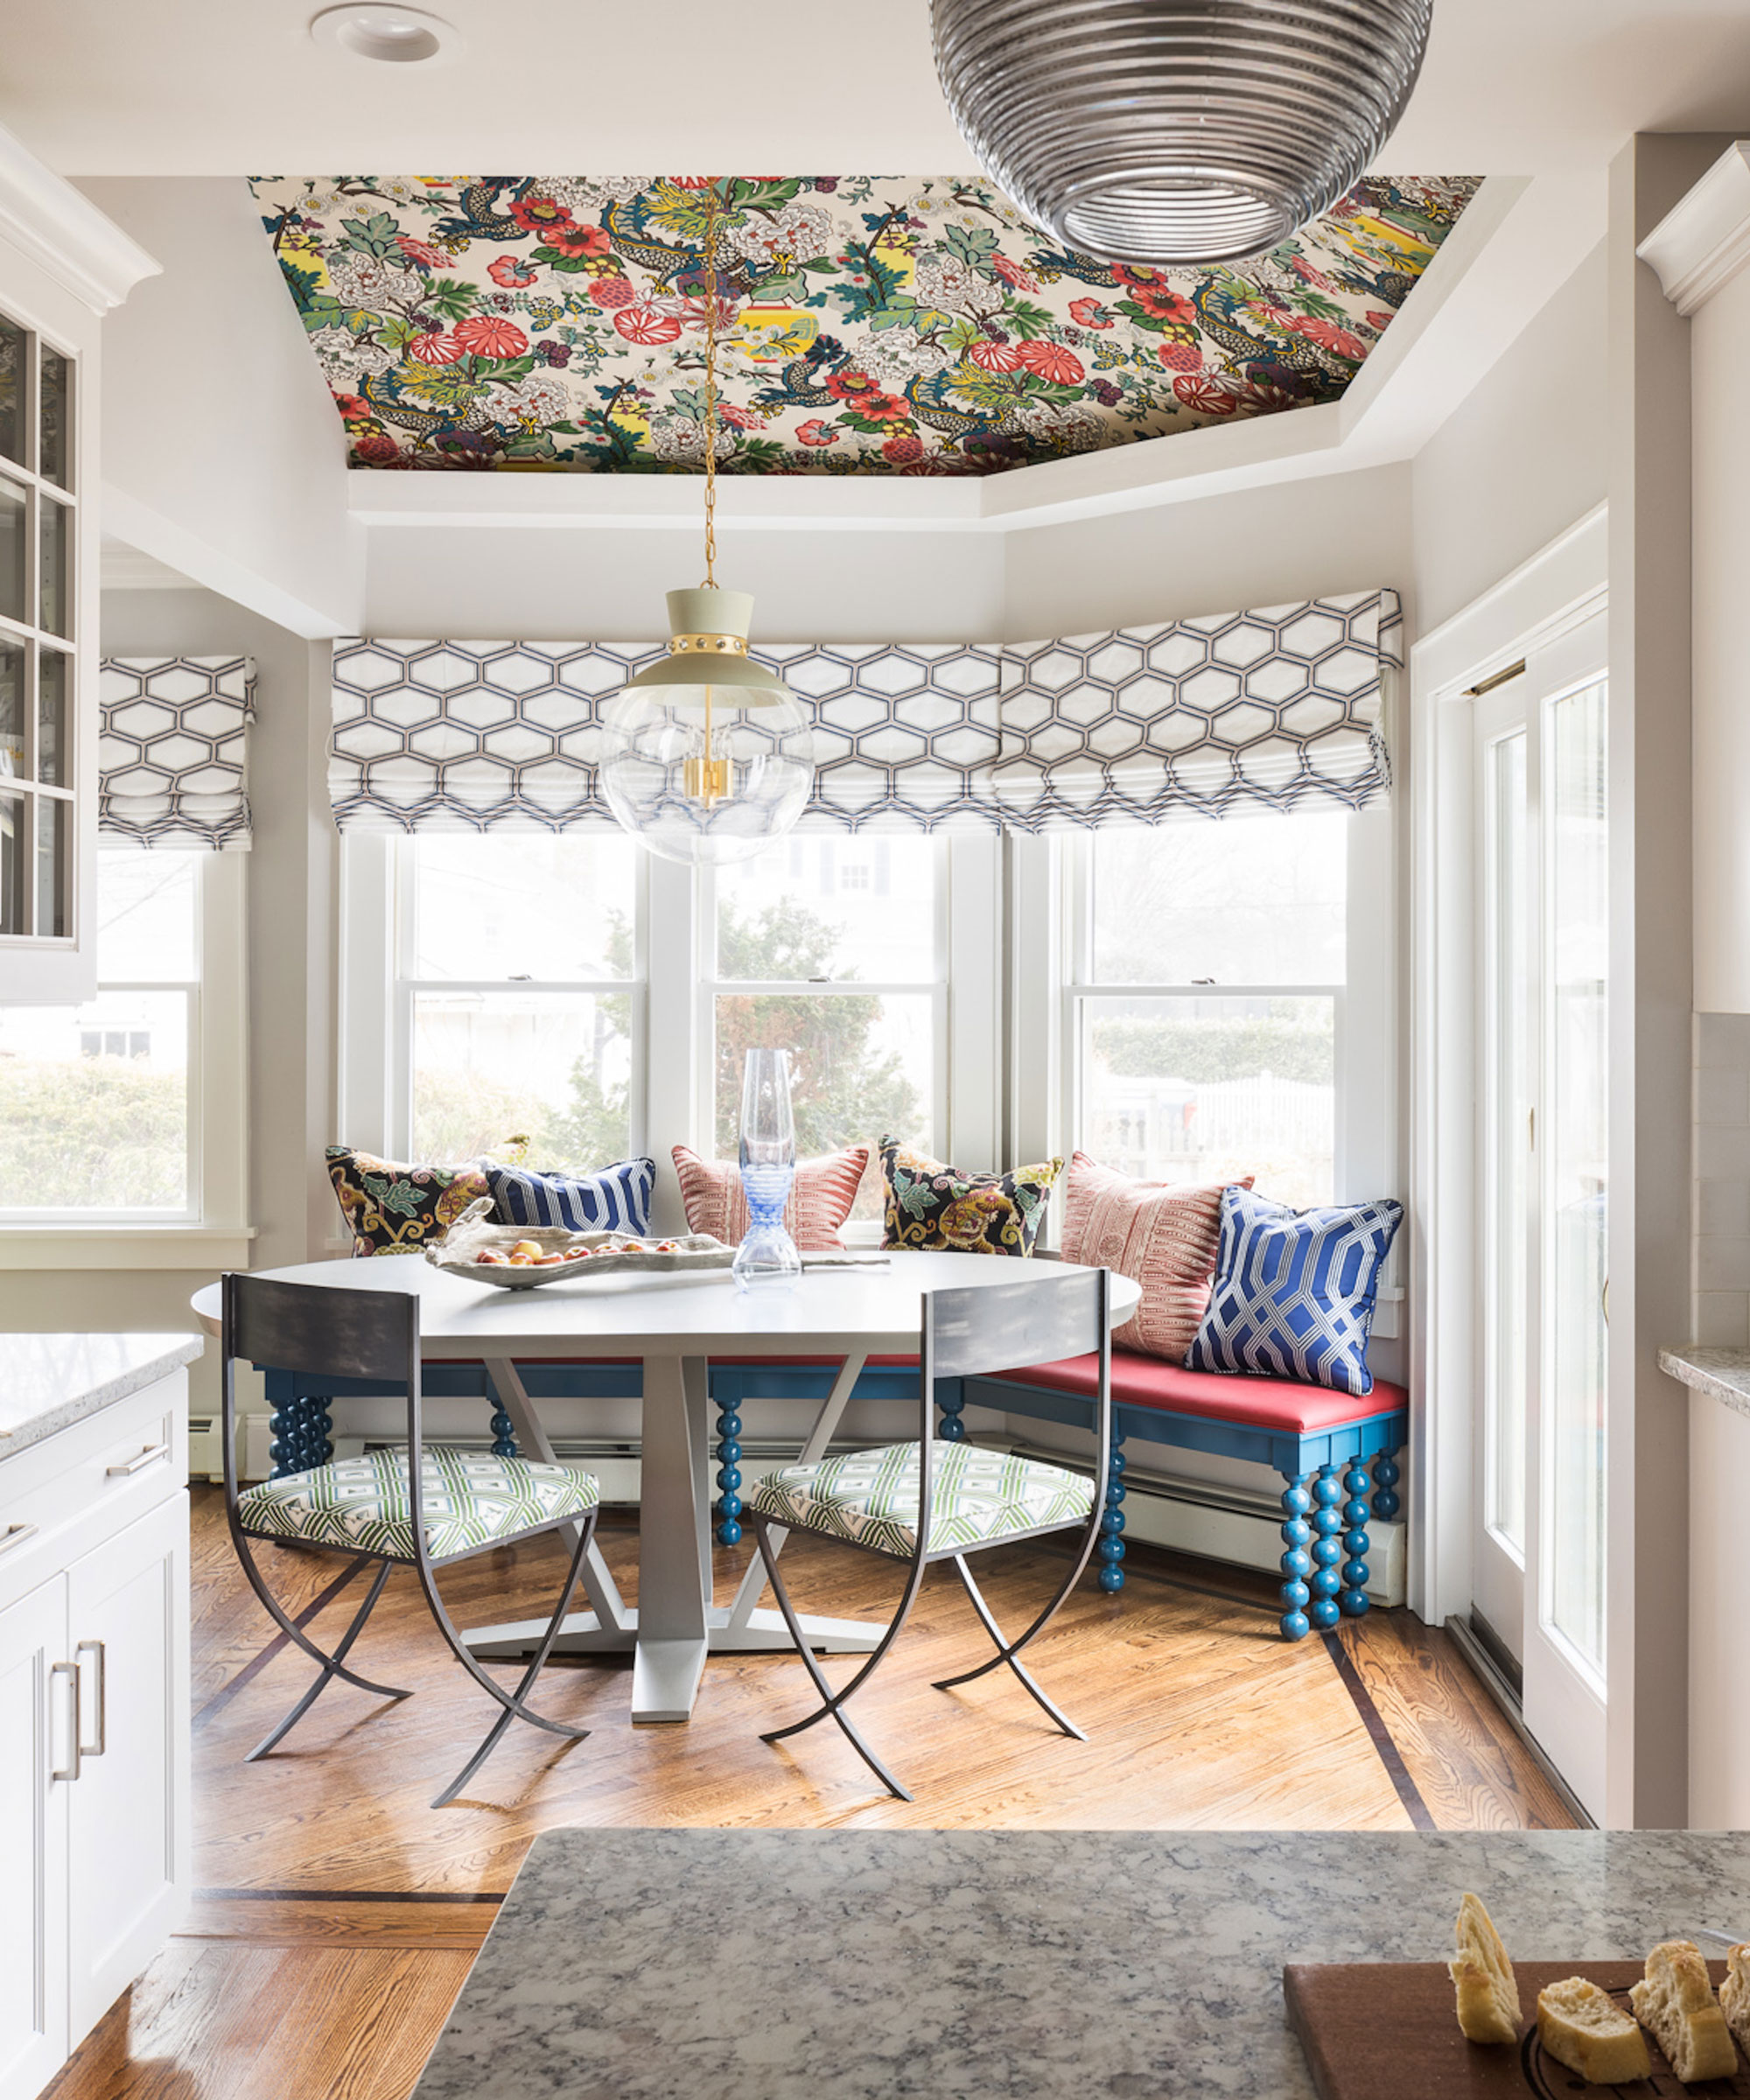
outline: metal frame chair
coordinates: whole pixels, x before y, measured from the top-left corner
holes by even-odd
[[[780,1518],[760,1507],[761,1490],[756,1489],[746,1508],[767,1580],[822,1704],[800,1721],[761,1735],[772,1743],[802,1732],[830,1716],[891,1794],[906,1802],[914,1798],[871,1749],[843,1710],[887,1655],[911,1612],[928,1565],[950,1559],[997,1653],[987,1662],[935,1684],[944,1690],[968,1683],[1005,1663],[1063,1733],[1083,1741],[1087,1736],[1060,1711],[1018,1658],[1068,1599],[1088,1563],[1104,1517],[1111,1445],[1110,1272],[1063,1264],[1044,1274],[1028,1264],[1026,1275],[1000,1285],[942,1290],[925,1295],[920,1346],[920,1412],[916,1532],[903,1592],[893,1619],[867,1657],[843,1689],[834,1691],[808,1643],[779,1567],[778,1550],[792,1529],[890,1560],[903,1558],[888,1548],[847,1538],[826,1528]],[[958,1545],[931,1544],[932,1492],[941,1452],[962,1447],[934,1434],[934,1381],[990,1375],[1095,1352],[1100,1359],[1096,1424],[1096,1457],[1090,1508],[1079,1552],[1056,1593],[1018,1638],[1008,1641],[972,1578],[966,1554],[1072,1529],[1080,1517]]]
[[[346,1666],[346,1660],[396,1564],[415,1567],[431,1616],[453,1654],[470,1675],[503,1709],[480,1746],[430,1806],[444,1806],[472,1779],[515,1718],[566,1739],[581,1740],[591,1732],[532,1712],[525,1702],[561,1628],[594,1533],[598,1506],[527,1527],[433,1560],[424,1516],[422,1462],[427,1449],[424,1442],[418,1298],[402,1292],[332,1289],[228,1273],[222,1278],[221,1380],[226,1507],[232,1540],[249,1585],[284,1634],[320,1666],[318,1676],[280,1722],[248,1753],[245,1761],[258,1760],[277,1746],[335,1677],[394,1701],[412,1696],[409,1691],[375,1683]],[[245,1524],[235,1459],[235,1363],[239,1360],[297,1372],[390,1382],[406,1390],[409,1522],[415,1550],[411,1558],[359,1544],[307,1539]],[[543,1635],[514,1692],[492,1679],[462,1640],[438,1593],[435,1571],[534,1536],[576,1525],[578,1536],[562,1594]],[[251,1541],[374,1558],[382,1563],[346,1632],[331,1652],[319,1646],[274,1598],[255,1560]]]

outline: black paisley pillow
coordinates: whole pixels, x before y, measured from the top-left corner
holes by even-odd
[[[335,1145],[326,1148],[326,1167],[347,1225],[354,1236],[354,1256],[365,1257],[422,1252],[426,1246],[438,1244],[458,1216],[474,1200],[492,1194],[485,1172],[474,1166],[444,1166],[396,1164],[348,1147]]]
[[[886,1185],[883,1247],[896,1250],[958,1251],[1023,1257],[1031,1256],[1052,1189],[1063,1167],[1060,1157],[1005,1172],[963,1172],[890,1137],[882,1138],[880,1154]]]

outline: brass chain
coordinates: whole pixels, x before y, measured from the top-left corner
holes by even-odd
[[[704,257],[709,277],[707,297],[705,396],[705,484],[704,499],[706,572],[704,587],[714,588],[717,416],[716,363],[718,289],[716,248],[719,201],[715,181],[710,185]]]

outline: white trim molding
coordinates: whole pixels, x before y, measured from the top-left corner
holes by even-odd
[[[139,281],[161,271],[161,265],[69,183],[36,158],[11,132],[0,126],[0,234],[49,277],[100,317],[121,303]]]
[[[209,1276],[216,1270],[248,1268],[256,1228],[212,1228],[197,1224],[155,1224],[86,1226],[49,1223],[0,1227],[0,1270],[106,1271],[130,1270],[178,1270]]]
[[[1668,298],[1685,318],[1698,311],[1750,262],[1750,141],[1735,142],[1639,245],[1635,253],[1653,268]]]

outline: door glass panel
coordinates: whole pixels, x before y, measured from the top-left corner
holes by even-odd
[[[36,778],[52,786],[69,786],[66,729],[69,698],[69,660],[55,650],[39,646]]]
[[[1488,746],[1488,1043],[1490,1046],[1488,1144],[1489,1242],[1485,1268],[1488,1296],[1486,1360],[1485,1471],[1488,1525],[1522,1560],[1524,1551],[1528,1357],[1529,1162],[1532,1079],[1527,943],[1530,902],[1527,810],[1527,738],[1522,730]]]
[[[1604,1665],[1607,1135],[1607,862],[1605,688],[1601,682],[1554,701],[1548,710],[1546,971],[1547,1143],[1543,1143],[1546,1275],[1549,1293],[1544,1513],[1545,1620],[1601,1675]]]
[[[24,331],[18,326],[0,317],[0,455],[25,466],[23,446],[25,431],[23,410],[24,375],[25,371],[26,343]]]
[[[41,937],[63,938],[67,933],[66,888],[66,803],[49,796],[38,796],[38,860],[36,886],[37,933]]]
[[[25,651],[21,644],[0,641],[0,776],[18,777],[25,773],[24,727],[25,718]]]
[[[71,597],[68,586],[68,564],[71,550],[70,513],[65,506],[51,498],[39,497],[41,517],[40,626],[49,633],[62,637],[68,635]]]
[[[0,934],[22,934],[29,930],[24,921],[25,857],[28,844],[28,806],[21,796],[0,794]]]
[[[1105,1165],[1128,1174],[1159,1180],[1213,1182],[1252,1176],[1260,1193],[1299,1208],[1332,1200],[1334,1138],[1335,1001],[1329,996],[1285,996],[1087,998],[1083,1003],[1080,1144]]]
[[[412,993],[412,1137],[416,1158],[453,1161],[484,1156],[502,1158],[514,1138],[529,1139],[528,1158],[542,1166],[596,1167],[626,1157],[629,1142],[631,996],[550,992],[511,986],[500,990],[422,990]]]
[[[39,471],[44,477],[64,487],[69,485],[72,396],[72,363],[65,355],[43,348],[40,361],[40,440]]]
[[[1167,824],[1149,830],[1096,831],[1093,843],[1093,976],[1104,984],[1337,984],[1346,981],[1348,817],[1341,814]]]
[[[0,478],[0,615],[24,624],[29,620],[25,592],[27,500],[25,490],[19,485]]]

